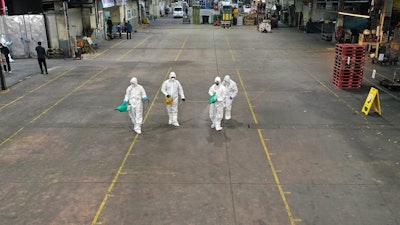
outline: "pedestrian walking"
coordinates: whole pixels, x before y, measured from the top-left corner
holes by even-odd
[[[176,75],[174,71],[169,74],[169,79],[165,80],[162,85],[161,90],[164,95],[168,99],[172,98],[172,102],[168,103],[166,103],[166,107],[169,118],[169,120],[168,124],[172,124],[174,126],[180,126],[178,122],[178,100],[180,95],[182,101],[185,101],[185,97],[183,89],[181,83],[176,79]]]
[[[223,117],[223,115],[225,96],[226,91],[224,86],[222,85],[221,84],[221,79],[218,75],[214,80],[214,84],[210,87],[208,92],[210,96],[210,102],[209,115],[212,123],[211,128],[215,128],[218,131],[222,130],[221,123],[221,121]]]
[[[132,25],[129,20],[126,25],[127,39],[131,39],[132,35]]]
[[[233,100],[236,96],[238,92],[237,85],[235,84],[237,83],[232,80],[231,80],[229,75],[224,76],[223,85],[224,86],[226,90],[225,95],[225,118],[226,120],[230,120],[231,118],[231,113]]]
[[[118,23],[117,28],[117,32],[119,33],[119,37],[121,40],[122,36],[122,29],[120,23]]]
[[[39,41],[37,44],[39,45],[35,48],[37,53],[38,61],[41,72],[41,74],[44,74],[44,71],[47,74],[48,74],[46,60],[46,51],[44,47],[42,47],[42,43]],[[44,70],[43,69],[44,66]]]
[[[3,64],[3,68],[5,72],[11,73],[10,59],[9,54],[10,54],[10,50],[7,48],[9,47],[7,47],[2,44],[0,44],[0,51],[2,55],[1,59]],[[7,69],[8,67],[8,71]]]
[[[143,87],[143,86],[139,85],[136,77],[132,77],[130,81],[130,86],[126,89],[126,93],[123,101],[123,105],[129,104],[128,105],[128,113],[134,126],[134,131],[138,134],[142,134],[141,127],[143,119],[143,101],[147,101],[149,100]]]

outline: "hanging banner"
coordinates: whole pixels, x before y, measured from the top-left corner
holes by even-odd
[[[126,5],[126,0],[116,0],[116,5],[121,6]]]
[[[103,9],[104,8],[106,8],[115,6],[115,1],[113,0],[102,0]]]

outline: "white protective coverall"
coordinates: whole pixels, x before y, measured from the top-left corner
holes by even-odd
[[[169,122],[168,123],[173,125],[175,126],[179,126],[178,119],[178,104],[179,94],[183,102],[184,100],[185,102],[185,98],[183,89],[181,84],[177,79],[176,81],[176,76],[175,72],[171,72],[169,75],[169,79],[165,80],[162,85],[161,90],[163,94],[167,97],[168,96],[172,97],[173,99],[172,105],[167,105],[166,107],[169,118]]]
[[[223,85],[226,89],[225,98],[225,119],[227,120],[231,119],[231,115],[232,105],[233,100],[236,96],[238,92],[238,89],[236,84],[237,83],[232,80],[231,80],[229,75],[226,75],[224,78]]]
[[[129,104],[128,108],[128,112],[132,122],[134,126],[134,131],[139,134],[141,134],[141,126],[143,119],[143,104],[142,99],[144,100],[148,100],[148,98],[145,91],[143,87],[137,83],[137,78],[133,77],[130,82],[130,86],[126,89],[126,93],[125,95],[124,102],[126,102]]]
[[[210,103],[209,115],[212,123],[211,128],[215,128],[217,131],[222,130],[221,123],[222,117],[223,119],[223,114],[225,95],[226,91],[224,86],[221,83],[221,78],[217,76],[215,79],[215,83],[211,86],[208,92],[211,97],[215,92],[217,101],[214,103]]]

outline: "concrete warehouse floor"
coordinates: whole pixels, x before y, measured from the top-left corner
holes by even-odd
[[[83,60],[48,59],[49,75],[40,75],[36,59],[17,59],[13,64],[13,73],[6,76],[9,89],[0,93],[0,224],[57,225],[61,224],[146,225],[262,225],[304,224],[337,225],[400,225],[400,98],[399,93],[382,88],[371,75],[373,69],[377,69],[377,77],[391,77],[395,67],[372,64],[368,58],[365,63],[363,84],[360,89],[343,90],[331,85],[336,45],[322,40],[319,34],[305,34],[294,28],[280,27],[271,33],[260,33],[252,26],[241,26],[225,29],[208,25],[182,24],[182,19],[160,18],[145,29],[140,29],[130,40],[122,39],[101,42],[97,53],[91,55],[85,54]],[[240,92],[233,102],[233,120],[223,122],[224,131],[218,132],[210,128],[208,113],[208,90],[217,75],[222,77],[228,73],[237,84]],[[135,134],[127,114],[114,110],[122,101],[130,80],[134,75],[143,86],[151,101],[145,107],[142,135]],[[175,72],[185,91],[186,101],[179,106],[179,128],[169,126],[160,86],[171,70]],[[360,112],[371,86],[379,88],[382,117],[372,110],[367,116]]]

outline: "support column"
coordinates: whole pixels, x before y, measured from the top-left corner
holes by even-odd
[[[379,30],[378,28],[377,33],[379,36],[377,41],[378,41],[376,49],[375,55],[378,56],[379,47],[387,44],[389,36],[390,23],[390,19],[392,12],[393,4],[393,0],[386,0],[381,10],[380,17]],[[384,19],[387,17],[389,17],[388,21]],[[383,35],[386,34],[386,36]]]
[[[337,18],[336,27],[336,28],[340,26],[343,26],[344,22],[344,15],[338,14]],[[339,0],[338,3],[338,10],[336,11],[340,12],[343,11],[345,3],[345,0]]]

